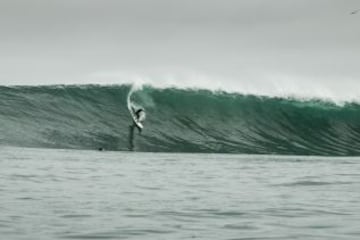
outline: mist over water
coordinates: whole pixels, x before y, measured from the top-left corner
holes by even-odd
[[[360,102],[360,95],[357,89],[358,81],[356,76],[341,76],[337,75],[329,76],[325,74],[321,75],[291,74],[285,72],[271,71],[262,73],[255,69],[249,70],[242,69],[241,75],[223,74],[208,74],[203,72],[186,69],[169,67],[168,72],[163,70],[156,70],[140,71],[140,73],[135,73],[131,71],[101,71],[93,73],[89,78],[82,81],[74,81],[74,83],[81,84],[87,83],[102,84],[113,84],[120,85],[133,84],[137,86],[148,85],[158,88],[202,89],[206,89],[212,91],[221,91],[249,95],[256,95],[272,97],[307,99],[315,98],[342,104],[346,102]]]

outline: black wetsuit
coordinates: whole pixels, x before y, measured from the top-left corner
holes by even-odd
[[[139,121],[140,117],[140,113],[144,111],[144,110],[140,108],[141,109],[139,109],[136,111],[133,109],[135,113],[136,116],[136,120]],[[132,125],[133,129],[135,126],[141,134],[142,129],[135,123],[135,120],[133,123],[133,127]]]
[[[145,110],[141,109],[140,109],[135,112],[135,113],[137,120],[140,118],[140,113]]]

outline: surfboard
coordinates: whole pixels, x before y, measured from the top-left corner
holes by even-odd
[[[138,128],[143,129],[143,126],[141,122],[137,120],[137,118],[134,111],[135,106],[131,103],[130,98],[131,93],[130,95],[129,93],[127,101],[127,106],[131,116],[134,122],[137,126]]]
[[[138,127],[141,129],[143,128],[143,126],[141,122],[137,120],[136,116],[133,111],[134,110],[130,108],[129,110],[131,115],[134,122],[137,126]]]

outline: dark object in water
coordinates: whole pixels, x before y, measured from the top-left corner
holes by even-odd
[[[360,9],[356,9],[358,10],[353,11],[350,13],[351,15],[356,14],[360,11]]]

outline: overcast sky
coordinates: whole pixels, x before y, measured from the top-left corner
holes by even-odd
[[[171,0],[0,0],[0,84],[35,84],[80,83],[96,82],[101,83],[114,83],[124,81],[130,76],[137,76],[151,79],[156,82],[171,81],[189,84],[197,81],[210,86],[232,89],[246,88],[251,89],[257,88],[265,92],[272,88],[298,91],[321,86],[332,95],[335,90],[355,96],[360,88],[360,14],[349,14],[360,7],[360,1],[354,0]]]

